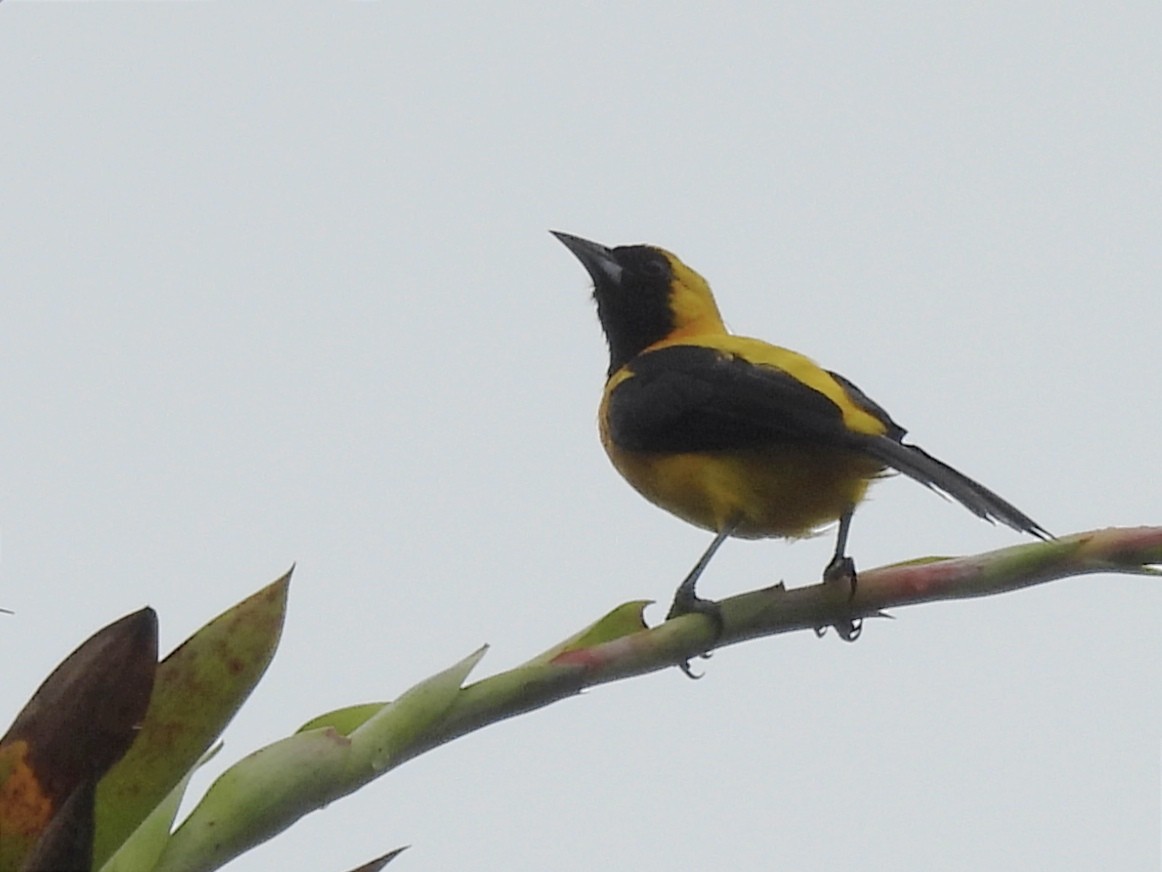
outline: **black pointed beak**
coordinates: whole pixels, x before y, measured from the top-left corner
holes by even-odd
[[[593,280],[596,286],[609,283],[619,284],[624,270],[610,249],[598,243],[558,231],[549,231],[578,258]]]

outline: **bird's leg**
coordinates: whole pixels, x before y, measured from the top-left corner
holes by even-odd
[[[730,523],[720,531],[677,589],[670,609],[667,615],[667,620],[689,613],[698,613],[706,615],[714,622],[717,630],[716,635],[720,635],[722,630],[721,609],[716,602],[698,597],[695,591],[697,581],[716,552],[733,531],[736,525]]]
[[[858,581],[854,561],[846,555],[846,546],[854,509],[852,506],[840,517],[836,548],[833,556],[823,573],[824,584],[847,588],[847,601],[854,599]],[[833,625],[840,637],[846,641],[853,642],[858,638],[862,630],[862,620],[849,618]],[[817,628],[816,635],[822,635],[821,629]]]
[[[713,639],[710,648],[722,634],[724,627],[721,607],[717,602],[698,597],[695,590],[697,581],[718,549],[735,528],[737,524],[731,523],[718,532],[714,539],[676,590],[672,604],[666,616],[667,620],[687,614],[694,613],[705,615],[713,624]],[[690,678],[701,677],[694,675],[687,661],[679,665],[683,672]]]

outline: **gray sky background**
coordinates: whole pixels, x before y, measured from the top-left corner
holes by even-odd
[[[444,4],[242,8],[213,4],[6,4],[0,10],[0,604],[17,612],[0,618],[0,710],[7,719],[62,657],[98,626],[147,603],[160,611],[164,649],[298,561],[284,645],[210,773],[334,706],[390,697],[489,641],[477,678],[525,660],[627,599],[667,599],[709,538],[638,498],[606,462],[593,426],[606,358],[583,269],[546,231],[557,228],[613,244],[649,241],[672,249],[708,278],[733,329],[797,348],[850,377],[910,429],[916,442],[997,490],[1056,533],[1162,521],[1158,485],[1162,384],[1158,347],[1162,266],[1162,5],[1130,4]],[[342,870],[406,842],[399,869],[1158,869],[1162,758],[1162,586],[1152,579],[1092,576],[998,598],[909,609],[869,627],[855,646],[802,633],[720,651],[697,684],[673,671],[611,686],[454,742],[311,817],[231,869]],[[1021,541],[903,479],[891,479],[857,512],[850,550],[864,568],[921,555],[983,551]],[[702,581],[705,595],[816,579],[832,548],[831,535],[804,542],[729,542]]]

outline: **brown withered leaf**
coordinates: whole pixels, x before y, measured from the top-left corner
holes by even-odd
[[[17,868],[55,815],[84,783],[92,786],[130,748],[148,705],[157,666],[157,619],[154,610],[145,607],[99,630],[64,660],[39,687],[0,742],[0,868]]]
[[[90,872],[92,865],[95,785],[90,779],[81,783],[53,817],[20,867],[20,872]]]
[[[355,869],[350,872],[379,872],[389,863],[406,850],[409,846],[403,846],[361,865]]]

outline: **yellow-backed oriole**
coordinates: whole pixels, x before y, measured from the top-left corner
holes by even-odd
[[[725,538],[803,537],[838,519],[838,545],[823,577],[848,576],[854,585],[854,566],[844,552],[852,513],[872,481],[892,468],[954,499],[978,516],[1047,539],[1050,534],[1009,502],[916,446],[904,442],[905,430],[853,383],[796,352],[728,332],[707,282],[670,252],[646,244],[611,248],[555,230],[554,235],[578,258],[592,278],[599,319],[609,345],[610,361],[598,418],[602,443],[616,470],[647,499],[692,524],[716,533],[715,539],[678,590],[670,615],[699,610],[716,617],[715,605],[697,597],[694,583]]]

